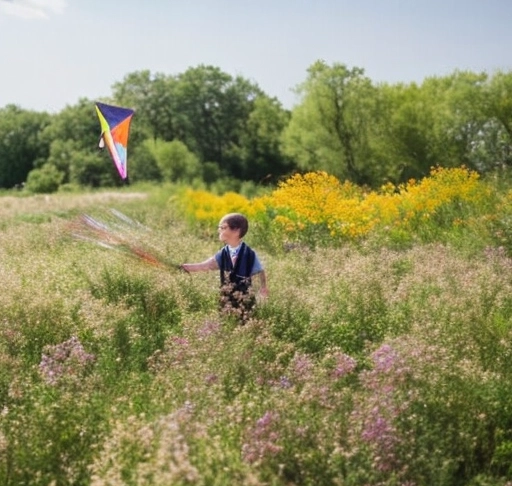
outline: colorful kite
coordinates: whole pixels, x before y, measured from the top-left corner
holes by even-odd
[[[123,181],[127,179],[127,145],[130,125],[134,110],[115,106],[97,102],[96,105],[96,110],[101,126],[101,136],[99,146],[101,148],[107,147],[117,169]]]

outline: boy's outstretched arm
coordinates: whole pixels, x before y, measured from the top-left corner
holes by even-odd
[[[216,263],[215,257],[212,257],[200,263],[185,263],[181,265],[182,269],[187,272],[196,272],[214,270],[218,269],[217,261]]]
[[[263,270],[257,274],[259,278],[260,287],[259,290],[260,295],[265,298],[268,297],[268,289],[267,285],[266,274],[264,270]]]

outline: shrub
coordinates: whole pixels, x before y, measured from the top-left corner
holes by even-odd
[[[25,190],[35,193],[52,193],[57,191],[64,178],[64,174],[54,166],[49,164],[45,164],[41,168],[33,169],[28,175]]]

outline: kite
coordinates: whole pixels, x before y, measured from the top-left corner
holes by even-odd
[[[130,125],[134,110],[127,108],[119,107],[98,102],[96,102],[96,110],[101,126],[101,135],[99,144],[99,148],[107,147],[121,178],[125,181],[127,180],[127,147]]]

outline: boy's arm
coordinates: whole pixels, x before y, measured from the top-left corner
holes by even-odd
[[[187,272],[196,272],[214,270],[218,269],[218,265],[214,256],[200,263],[185,263],[181,265],[182,269]]]
[[[268,297],[268,289],[267,285],[266,274],[264,270],[262,270],[262,271],[258,273],[260,286],[259,292],[262,297]]]

